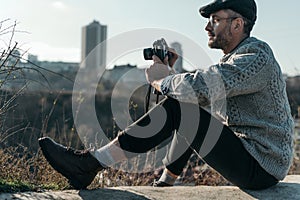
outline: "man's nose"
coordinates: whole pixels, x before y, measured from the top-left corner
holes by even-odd
[[[206,31],[212,31],[213,30],[211,25],[210,22],[207,22],[207,24],[205,28]]]

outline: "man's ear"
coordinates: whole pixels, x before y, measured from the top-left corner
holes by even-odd
[[[236,19],[232,21],[232,23],[234,31],[239,31],[243,29],[244,23],[243,19],[241,18],[236,18]]]

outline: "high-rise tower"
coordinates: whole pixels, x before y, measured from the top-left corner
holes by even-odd
[[[98,66],[105,67],[106,67],[106,45],[105,41],[103,44],[102,42],[106,40],[107,38],[107,26],[105,25],[101,25],[98,21],[94,20],[93,22],[86,26],[82,27],[82,41],[81,56],[81,60],[84,64],[84,67],[93,68],[100,67]],[[98,44],[102,43],[102,44],[98,46]]]

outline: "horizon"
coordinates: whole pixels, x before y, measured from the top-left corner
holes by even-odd
[[[124,33],[139,29],[148,28],[157,28],[169,30],[179,33],[189,38],[199,45],[211,59],[210,65],[216,63],[222,56],[222,51],[209,49],[207,45],[208,36],[204,29],[207,20],[201,17],[198,11],[200,7],[212,1],[210,0],[204,0],[200,2],[195,0],[191,0],[188,2],[174,2],[170,0],[162,2],[154,0],[147,4],[142,1],[132,0],[130,3],[119,0],[113,0],[109,2],[102,0],[98,1],[88,0],[84,2],[77,0],[46,0],[42,2],[35,0],[22,1],[12,0],[5,3],[5,8],[0,14],[1,21],[8,18],[18,21],[17,29],[25,32],[15,33],[14,40],[19,42],[22,49],[27,50],[30,54],[37,55],[40,61],[81,62],[81,28],[96,20],[108,27],[107,39],[112,38]],[[278,5],[269,0],[260,1],[256,0],[258,8],[258,19],[251,35],[267,42],[271,47],[277,60],[281,66],[283,73],[293,76],[300,74],[300,62],[298,58],[298,47],[300,40],[297,36],[300,32],[300,26],[296,20],[300,18],[300,13],[296,10],[300,6],[300,2],[295,0],[290,0],[284,5]],[[116,64],[149,65],[150,63],[143,60],[141,55],[138,54],[134,55],[128,55],[116,61]],[[200,66],[200,68],[208,67],[206,62]],[[279,13],[283,16],[287,15],[288,17],[278,17]],[[147,38],[140,37],[139,40],[147,40]],[[174,41],[169,41],[166,35],[166,40],[170,43]],[[187,51],[184,46],[183,47],[183,52]],[[149,40],[149,46],[153,45]]]

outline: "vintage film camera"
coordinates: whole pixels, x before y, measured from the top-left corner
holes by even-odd
[[[144,59],[147,60],[152,60],[152,56],[155,55],[159,57],[161,61],[164,61],[164,59],[168,54],[169,60],[172,56],[172,53],[168,51],[168,46],[165,40],[163,38],[159,40],[156,40],[153,44],[153,48],[147,48],[143,50]]]

